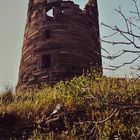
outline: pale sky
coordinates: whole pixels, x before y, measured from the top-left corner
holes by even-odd
[[[2,91],[5,85],[9,84],[15,87],[17,82],[19,67],[20,58],[22,45],[23,43],[23,35],[25,26],[25,22],[27,13],[27,8],[28,0],[0,0],[0,91]],[[131,0],[98,0],[99,11],[100,17],[100,23],[103,22],[111,25],[116,24],[120,24],[121,26],[121,20],[118,15],[114,11],[114,9],[119,7],[121,4],[124,9],[124,11],[130,9],[131,5]],[[116,75],[120,76],[120,72],[122,76],[125,72],[126,68],[116,72],[110,72],[104,71],[105,76],[106,75]],[[87,0],[75,0],[76,3],[79,3],[82,8],[84,4],[85,4]],[[101,35],[102,36],[107,34],[107,31],[102,26],[100,31]],[[108,62],[111,63],[119,64],[121,60],[119,60],[115,62]],[[130,58],[131,57],[126,56],[122,59],[126,60]],[[114,50],[111,48],[107,48],[111,51]],[[103,60],[103,62],[107,62],[106,60]]]

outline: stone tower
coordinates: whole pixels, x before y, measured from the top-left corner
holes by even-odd
[[[72,1],[54,0],[29,0],[28,11],[23,44],[22,53],[19,72],[19,77],[17,86],[17,90],[19,90],[37,85],[37,86],[41,86],[42,83],[53,84],[61,80],[71,79],[73,77],[77,75],[81,75],[83,72],[83,70],[93,66],[101,68],[102,65],[101,60],[101,50],[99,38],[99,31],[98,14],[97,1],[95,0],[91,3],[86,4],[85,9],[82,11],[77,4]]]

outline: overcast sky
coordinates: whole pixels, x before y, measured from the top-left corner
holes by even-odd
[[[4,86],[8,84],[14,86],[14,88],[17,82],[19,66],[21,51],[21,49],[23,41],[23,35],[25,26],[25,22],[27,13],[27,8],[28,0],[0,0],[0,91],[3,90]],[[120,24],[121,26],[121,20],[118,15],[114,11],[114,9],[119,7],[121,4],[124,9],[124,11],[130,9],[131,5],[131,0],[98,0],[99,11],[100,15],[100,23],[103,22],[111,25],[116,24]],[[116,75],[118,74],[118,76],[123,73],[124,75],[125,71],[119,70],[116,72],[109,72],[105,71],[104,74],[107,75],[113,74]],[[75,2],[80,4],[81,8],[83,7],[87,0],[75,0]],[[105,29],[105,28],[101,27],[101,36],[102,36],[108,33]],[[127,56],[122,59],[126,60],[131,58]],[[118,64],[121,60],[118,60],[119,61],[114,63]],[[109,62],[103,60],[103,63]],[[110,50],[112,51],[112,47]],[[127,68],[123,69],[126,70],[126,69]],[[113,63],[115,62],[110,62]]]

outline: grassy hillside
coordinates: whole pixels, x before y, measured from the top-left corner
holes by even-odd
[[[20,93],[16,95],[13,95],[9,92],[1,97],[0,104],[0,136],[2,140],[11,138],[15,139],[44,140],[101,140],[136,140],[140,139],[140,81],[135,79],[126,79],[108,78],[104,76],[99,75],[95,75],[93,71],[86,76],[76,77],[69,82],[60,82],[52,88],[48,86],[40,90],[36,90],[28,92]]]

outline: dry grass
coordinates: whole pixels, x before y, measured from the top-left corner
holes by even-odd
[[[25,118],[30,120],[39,121],[43,118],[48,116],[53,110],[56,105],[60,103],[65,107],[67,111],[75,111],[78,109],[82,109],[85,114],[85,120],[88,120],[97,122],[101,120],[104,120],[110,116],[115,109],[118,109],[117,113],[115,113],[111,119],[109,119],[103,123],[96,124],[97,137],[101,140],[106,139],[110,139],[112,135],[116,133],[121,139],[126,138],[126,134],[131,139],[135,139],[140,138],[140,80],[132,79],[125,79],[109,78],[99,75],[94,76],[96,73],[90,73],[86,76],[76,77],[69,82],[60,82],[55,86],[53,88],[49,87],[45,87],[41,90],[35,90],[29,93],[23,93],[25,94],[20,93],[17,95],[12,95],[12,100],[7,98],[1,98],[0,105],[0,114],[7,113],[17,114],[16,115],[21,118]],[[63,139],[77,139],[76,128],[73,127],[73,129],[68,128],[69,132],[62,133],[62,134],[56,137]],[[51,133],[47,134],[41,134],[35,133],[31,139],[55,139],[56,135]],[[80,126],[82,130],[86,132],[85,130],[89,124],[85,122]],[[131,118],[127,118],[127,114]],[[84,120],[79,120],[80,123]]]

